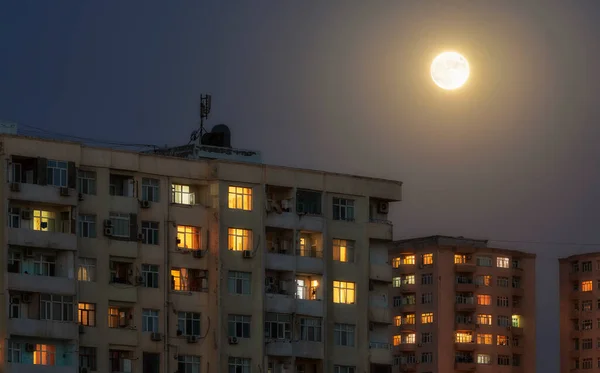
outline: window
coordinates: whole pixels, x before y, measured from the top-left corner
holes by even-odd
[[[487,256],[478,256],[476,259],[477,266],[481,266],[490,267],[492,266],[492,258]]]
[[[511,319],[512,323],[512,327],[517,327],[515,328],[521,327],[521,316],[519,315],[512,315]],[[591,320],[590,323],[591,325]]]
[[[588,292],[592,291],[593,283],[593,281],[582,281],[581,284],[581,291],[584,292]]]
[[[201,230],[199,227],[178,225],[177,228],[177,247],[192,250],[200,250],[200,234]]]
[[[350,366],[334,365],[334,373],[356,373],[356,369],[354,366]]]
[[[351,304],[355,304],[355,283],[353,282],[337,281],[333,281],[333,303]]]
[[[344,262],[354,262],[354,241],[339,239],[333,239],[333,260]]]
[[[240,251],[251,250],[251,231],[246,229],[233,228],[229,228],[228,231],[229,250],[236,251]]]
[[[421,316],[421,324],[426,324],[433,323],[433,313],[429,312],[431,313],[422,313]]]
[[[96,238],[96,215],[78,215],[78,229],[77,229],[79,237],[90,238]]]
[[[433,294],[431,293],[422,293],[421,296],[421,303],[424,304],[431,304],[433,301]]]
[[[510,258],[506,257],[497,257],[496,263],[497,262],[496,266],[499,268],[510,268]]]
[[[142,316],[142,332],[150,332],[157,333],[159,329],[159,311],[151,309],[143,309]]]
[[[321,342],[322,340],[322,326],[321,319],[314,318],[300,317],[300,339],[304,341]]]
[[[247,295],[251,293],[251,287],[250,289],[251,281],[251,273],[249,272],[229,271],[228,276],[228,290],[230,294],[243,294]]]
[[[113,196],[134,197],[134,185],[135,183],[133,177],[127,175],[115,174],[110,174],[109,185],[109,194]]]
[[[497,299],[497,306],[500,307],[509,307],[509,301],[508,297],[504,296],[498,296]]]
[[[491,345],[492,343],[492,334],[488,334],[478,333],[476,338],[477,344],[482,344]]]
[[[79,368],[86,368],[90,371],[97,371],[97,351],[95,347],[91,347],[79,346]]]
[[[468,332],[456,332],[455,335],[455,342],[458,343],[472,343],[474,342],[473,335],[472,333]]]
[[[78,305],[78,320],[79,324],[86,326],[95,327],[96,325],[96,313],[95,304],[91,303],[81,303],[81,301]]]
[[[424,344],[428,343],[432,343],[433,338],[431,332],[423,332],[425,333],[421,333],[421,343]]]
[[[506,277],[498,277],[497,280],[497,286],[502,287],[509,287],[509,279]]]
[[[234,209],[248,211],[252,211],[252,188],[241,187],[235,186],[229,186],[228,191],[228,209]]]
[[[178,312],[178,323],[177,321],[178,335],[180,331],[182,336],[200,336],[201,316],[200,313],[192,312]]]
[[[317,215],[321,215],[321,210],[322,196],[321,192],[312,191],[306,190],[298,190],[296,194],[296,212],[302,214]]]
[[[491,295],[483,295],[479,294],[481,295],[477,295],[477,304],[480,305],[491,305]]]
[[[593,348],[593,341],[591,338],[587,338],[582,340],[582,349],[584,350],[588,350]]]
[[[251,373],[251,359],[247,358],[229,357],[228,360],[228,373]]]
[[[430,352],[424,352],[422,353],[421,354],[421,363],[432,363],[433,361],[433,354]]]
[[[78,170],[77,183],[77,188],[78,192],[87,195],[96,195],[96,172],[92,171]]]
[[[512,287],[515,288],[521,288],[521,278],[517,276],[513,276],[512,279]]]
[[[497,325],[502,327],[506,327],[511,326],[510,318],[508,316],[504,316],[500,315],[498,316],[497,317]]]
[[[20,224],[21,212],[20,208],[16,207],[9,207],[8,210],[8,227],[13,228],[20,228]]]
[[[56,258],[51,255],[35,254],[33,261],[33,274],[41,276],[55,276],[56,263],[55,262]]]
[[[77,276],[78,281],[88,281],[92,282],[95,281],[96,269],[96,259],[80,257],[79,260]]]
[[[191,355],[177,355],[177,373],[200,373],[200,357]]]
[[[334,339],[335,345],[353,347],[355,344],[355,325],[347,324],[338,324],[336,323],[334,327]]]
[[[67,321],[74,321],[74,307],[73,296],[69,296],[45,294],[40,294],[40,320]]]
[[[401,258],[401,263],[399,264],[406,265],[412,265],[416,264],[416,259],[415,255],[406,255],[402,257]]]
[[[143,236],[142,243],[152,245],[159,245],[159,222],[142,221],[141,225]]]
[[[468,260],[467,255],[459,254],[455,254],[454,257],[454,264],[467,264],[468,262]]]
[[[433,263],[433,255],[432,253],[422,254],[422,264],[425,265],[432,265]]]
[[[51,366],[55,365],[56,348],[54,345],[40,344],[35,344],[35,349],[33,353],[33,365],[47,365]]]
[[[287,340],[291,340],[292,332],[292,317],[290,314],[272,313],[267,313],[265,316],[265,337],[269,339]]]
[[[8,353],[7,360],[8,362],[17,363],[21,363],[22,359],[22,347],[23,347],[21,343],[8,340]]]
[[[33,229],[39,231],[56,232],[56,213],[51,211],[33,210]]]
[[[108,311],[108,328],[115,328],[126,327],[131,325],[133,317],[133,312],[132,308],[122,308],[111,306],[109,306]]]
[[[497,335],[497,345],[500,346],[509,346],[509,341],[510,341],[508,336],[501,335]]]
[[[477,364],[491,364],[491,356],[487,354],[477,354]]]
[[[498,355],[497,359],[498,363],[498,365],[505,366],[511,365],[510,364],[510,357],[506,355]]]
[[[197,292],[208,291],[208,272],[203,270],[183,268],[171,268],[171,289],[175,291]]]
[[[398,268],[401,264],[401,258],[393,258],[392,261],[392,267],[394,268]]]
[[[486,314],[478,314],[477,317],[477,324],[480,325],[492,325],[492,315]]]
[[[592,369],[593,367],[593,362],[592,358],[585,358],[583,359],[582,360],[582,369]]]
[[[475,279],[475,281],[476,285],[483,286],[491,286],[491,283],[492,279],[490,275],[478,275]]]
[[[195,193],[190,191],[190,186],[184,185],[172,184],[172,203],[176,204],[189,205],[195,205]]]
[[[113,232],[113,236],[117,237],[126,238],[130,238],[130,214],[122,213],[118,213],[112,212],[109,214],[109,218],[112,224]]]
[[[354,221],[355,218],[354,213],[354,200],[349,199],[337,198],[333,198],[333,220]]]
[[[590,261],[585,261],[587,262],[582,262],[582,267],[581,271],[584,272],[591,272],[592,270],[592,262]]]
[[[431,273],[421,274],[421,284],[424,285],[431,285],[433,282],[433,274]]]
[[[144,281],[143,286],[147,288],[159,288],[159,266],[157,265],[146,264],[142,264],[141,269],[142,277]]]
[[[232,337],[243,338],[250,338],[250,329],[251,317],[243,315],[228,315],[228,336]]]
[[[158,179],[148,178],[142,178],[142,200],[145,201],[155,202],[159,202],[160,190],[159,185],[160,187],[160,182]]]
[[[47,160],[47,184],[59,187],[68,187],[68,162],[51,160]]]

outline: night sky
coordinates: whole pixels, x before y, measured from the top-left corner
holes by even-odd
[[[433,234],[459,235],[496,240],[493,245],[538,253],[538,372],[558,373],[558,257],[600,249],[598,222],[600,218],[600,138],[599,1],[540,1],[346,1],[302,2],[248,1],[0,1],[0,119],[17,121],[26,134],[62,134],[97,139],[161,145],[185,144],[198,124],[198,103],[201,92],[213,94],[212,116],[207,127],[223,122],[231,128],[234,147],[261,150],[266,163],[403,180],[406,199],[392,208],[396,239]],[[459,51],[471,62],[471,78],[463,90],[448,92],[437,88],[429,77],[429,64],[436,54],[448,49]]]

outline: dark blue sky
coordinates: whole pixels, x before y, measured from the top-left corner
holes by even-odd
[[[538,279],[540,283],[538,328],[539,372],[558,373],[557,288],[556,257],[598,248],[593,246],[514,243],[508,241],[600,243],[597,223],[600,219],[600,147],[599,62],[600,52],[600,3],[594,0],[562,1],[358,1],[298,2],[236,1],[5,1],[0,2],[0,118],[48,130],[80,136],[163,145],[185,143],[198,122],[197,105],[200,92],[213,93],[213,124],[224,122],[232,128],[234,146],[262,150],[266,162],[399,179],[405,181],[405,201],[393,208],[396,238],[435,233],[497,239],[496,245],[533,251],[539,255]],[[462,52],[472,64],[472,78],[464,89],[449,94],[436,88],[427,75],[431,59],[445,48]]]

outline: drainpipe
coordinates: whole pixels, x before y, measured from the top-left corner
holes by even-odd
[[[167,205],[167,214],[164,225],[165,244],[164,245],[164,272],[165,274],[163,282],[164,292],[163,294],[164,298],[164,328],[165,332],[164,339],[164,350],[165,354],[164,361],[164,372],[169,373],[169,362],[171,358],[169,348],[169,314],[171,311],[169,298],[170,280],[171,279],[170,272],[170,249],[169,223],[170,224],[175,222],[170,220],[170,199]],[[170,178],[167,178],[167,186],[171,185]],[[170,198],[170,196],[166,198]]]

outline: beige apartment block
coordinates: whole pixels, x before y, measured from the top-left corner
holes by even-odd
[[[535,255],[522,252],[487,247],[487,241],[458,237],[432,236],[393,242],[390,254],[394,274],[391,295],[394,316],[393,331],[394,372],[436,373],[465,372],[492,373],[535,373]]]
[[[0,373],[74,373],[78,372],[125,373],[390,373],[393,361],[390,331],[392,319],[388,302],[392,275],[387,246],[392,239],[392,226],[388,219],[389,203],[401,200],[401,182],[219,159],[192,159],[91,147],[75,143],[2,134],[0,141],[4,210],[1,233],[3,242],[0,321]],[[227,156],[252,157],[257,153],[220,148],[210,150]],[[438,269],[452,273],[452,262]],[[435,251],[434,260],[442,260]]]
[[[566,258],[559,259],[560,289],[560,371],[573,373],[590,371],[600,367],[600,318],[598,314],[600,307],[600,253],[591,253],[571,256]]]

